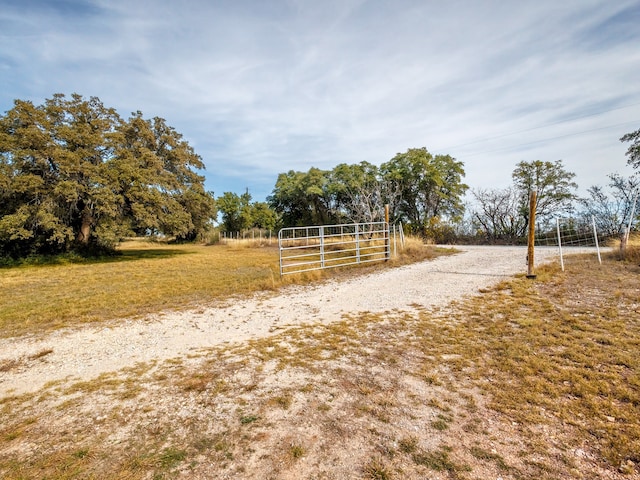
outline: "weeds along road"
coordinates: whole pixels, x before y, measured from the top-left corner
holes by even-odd
[[[259,293],[248,299],[232,299],[223,304],[184,311],[160,313],[141,320],[124,320],[103,325],[61,330],[41,338],[32,337],[0,339],[0,365],[6,366],[0,370],[0,397],[35,391],[50,381],[88,380],[106,372],[111,372],[143,362],[154,362],[179,357],[193,356],[200,349],[232,344],[279,333],[283,329],[304,325],[332,322],[341,319],[344,315],[367,311],[376,313],[394,310],[410,311],[420,308],[441,307],[470,295],[478,294],[478,290],[518,273],[526,273],[526,247],[458,247],[460,253],[402,267],[389,269],[341,281],[327,281],[314,285],[285,287],[277,292]],[[547,262],[557,257],[557,248],[536,248],[536,265]],[[584,253],[584,248],[566,253]]]

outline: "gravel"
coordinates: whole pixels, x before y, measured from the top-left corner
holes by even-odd
[[[60,330],[43,337],[27,337],[0,339],[0,365],[15,365],[0,374],[0,398],[8,395],[36,391],[48,382],[60,380],[88,380],[106,372],[111,372],[143,362],[158,361],[190,355],[199,349],[241,342],[278,333],[283,329],[308,324],[326,323],[341,319],[343,315],[366,311],[375,312],[441,307],[466,296],[477,294],[478,290],[518,273],[526,273],[526,247],[473,247],[463,246],[458,254],[407,266],[385,270],[341,281],[327,281],[315,285],[285,287],[274,293],[259,293],[248,299],[232,300],[223,305],[178,312],[166,312],[135,320],[127,319],[106,325]],[[557,255],[557,248],[536,248],[536,264],[547,262]]]

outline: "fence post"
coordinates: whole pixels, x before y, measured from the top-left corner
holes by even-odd
[[[325,266],[325,262],[324,241],[324,226],[320,226],[319,228],[320,244],[321,267],[322,268],[326,267]]]
[[[394,225],[393,228],[393,246],[394,244],[393,253],[393,257],[396,258],[397,256],[397,248],[396,229],[396,225]]]
[[[598,240],[597,230],[596,227],[595,218],[592,214],[592,223],[596,248],[597,252],[598,259],[600,264],[602,263]]]
[[[356,247],[356,263],[360,263],[360,241],[359,228],[359,224],[355,224]]]
[[[529,218],[528,235],[528,242],[527,265],[528,266],[527,273],[527,278],[531,279],[535,279],[534,268],[535,229],[536,202],[537,196],[537,191],[533,189],[530,193]]]
[[[385,234],[385,253],[386,259],[387,261],[390,257],[390,238],[389,231],[390,231],[389,224],[389,204],[385,204],[385,223],[384,227],[386,231]]]
[[[560,224],[558,216],[557,218],[556,216],[557,233],[559,250],[561,269],[563,272],[565,271],[563,259],[562,246],[560,228]]]
[[[283,251],[282,232],[282,228],[278,233],[278,246],[279,254],[280,272],[280,276],[282,277],[284,273],[283,256]]]

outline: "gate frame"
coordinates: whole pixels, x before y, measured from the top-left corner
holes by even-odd
[[[384,221],[378,222],[369,222],[345,224],[296,227],[288,227],[281,229],[278,233],[278,240],[280,271],[281,276],[292,274],[379,261],[387,261],[391,258],[390,233],[389,223]],[[355,248],[340,248],[327,253],[326,246],[331,245],[354,246]],[[372,240],[383,242],[382,244],[371,246],[363,245],[364,241]],[[340,252],[348,254],[355,253],[354,255],[327,257],[336,253]],[[286,259],[295,259],[297,263],[285,264]],[[318,230],[318,235],[310,235],[310,231]],[[303,252],[287,256],[285,252]],[[291,267],[303,267],[290,271],[285,270]],[[340,229],[340,233],[331,233],[332,229]],[[340,236],[340,241],[327,241],[327,239],[335,239]],[[345,241],[345,235],[354,237]],[[285,245],[288,242],[304,244]],[[304,235],[297,236],[297,232],[304,232]],[[354,231],[345,233],[345,229]],[[319,261],[313,258],[319,256]]]

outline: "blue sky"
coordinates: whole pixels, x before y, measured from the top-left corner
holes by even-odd
[[[206,163],[206,187],[220,196],[224,191],[242,192],[248,187],[255,200],[264,200],[274,187],[278,173],[315,167],[329,169],[340,163],[382,163],[408,148],[425,147],[434,154],[450,154],[465,164],[466,182],[473,188],[507,187],[517,161],[562,160],[584,192],[590,185],[607,183],[607,173],[631,174],[619,137],[640,127],[640,0],[549,0],[479,1],[391,0],[0,0],[0,113],[9,110],[17,98],[40,104],[55,93],[96,96],[125,117],[138,109],[148,118],[159,115],[182,134]]]

